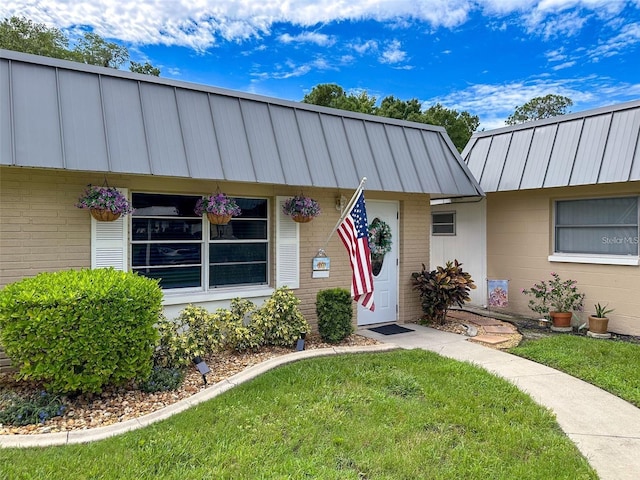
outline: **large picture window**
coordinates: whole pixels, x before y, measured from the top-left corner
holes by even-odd
[[[555,253],[603,255],[638,256],[638,196],[627,197],[556,201],[555,206]]]
[[[131,244],[132,269],[140,274],[160,280],[160,286],[164,289],[193,288],[205,289],[236,285],[265,285],[268,281],[268,199],[234,198],[242,210],[241,215],[232,219],[228,225],[211,225],[205,217],[195,215],[194,209],[199,196],[132,193],[134,211],[132,215]]]

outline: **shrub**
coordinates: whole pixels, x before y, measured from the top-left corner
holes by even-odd
[[[476,287],[469,273],[463,271],[459,262],[455,259],[454,262],[447,262],[445,267],[439,266],[433,271],[427,272],[424,263],[422,272],[412,272],[412,280],[413,288],[419,292],[423,311],[428,321],[444,324],[449,307],[455,304],[462,306],[465,302],[470,300],[469,291]]]
[[[154,362],[157,366],[168,367],[178,367],[190,365],[195,356],[204,356],[218,349],[223,344],[222,327],[219,318],[202,307],[191,305],[187,305],[175,320],[170,320],[163,317],[158,323],[157,328],[160,336],[159,343],[154,356]]]
[[[58,397],[43,391],[39,394],[35,394],[31,396],[21,397],[13,393],[5,395],[0,400],[0,424],[20,426],[42,423],[51,418],[62,415],[66,408]]]
[[[100,392],[104,386],[148,377],[152,366],[151,360],[157,335],[154,325],[160,313],[162,293],[156,281],[131,273],[122,272],[111,269],[72,270],[41,274],[6,286],[0,293],[0,342],[15,366],[19,368],[18,378],[42,381],[49,392],[57,393],[80,392]]]
[[[318,318],[318,327],[321,338],[325,341],[331,343],[336,343],[341,341],[353,333],[354,329],[352,320],[353,318],[353,310],[350,292],[341,288],[334,288],[321,291],[317,293],[316,310]]]
[[[229,310],[219,309],[216,313],[224,332],[224,346],[229,349],[237,351],[256,350],[260,348],[264,343],[264,333],[251,325],[251,316],[255,312],[256,308],[255,304],[248,300],[237,298],[231,301],[231,305]]]
[[[300,301],[288,287],[281,287],[275,291],[251,317],[250,327],[262,333],[265,345],[284,346],[290,346],[294,345],[301,335],[309,332],[310,328],[308,323],[304,318],[298,308]]]
[[[180,387],[184,379],[185,374],[183,369],[171,367],[163,367],[155,365],[153,368],[150,375],[147,379],[140,383],[139,389],[144,392],[151,393],[164,391],[175,390]]]

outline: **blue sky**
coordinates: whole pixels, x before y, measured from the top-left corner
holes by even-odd
[[[60,28],[73,38],[86,29],[128,46],[133,61],[148,61],[162,69],[161,76],[297,101],[319,83],[336,83],[352,94],[364,91],[380,100],[389,95],[405,100],[416,97],[426,108],[438,102],[448,107],[480,116],[480,129],[500,128],[516,107],[535,97],[550,93],[568,96],[574,101],[573,112],[640,99],[640,0],[314,0],[138,0],[131,2],[108,0],[16,0],[0,4],[0,18],[16,15]]]

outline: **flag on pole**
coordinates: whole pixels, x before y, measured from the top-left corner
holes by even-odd
[[[361,189],[356,200],[337,228],[338,234],[348,251],[353,274],[351,293],[354,300],[371,311],[375,310],[373,291],[373,280],[370,251],[368,240],[368,224],[365,204],[364,193]]]

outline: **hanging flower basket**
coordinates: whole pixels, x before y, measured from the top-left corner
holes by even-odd
[[[298,223],[307,223],[311,221],[320,214],[321,210],[317,201],[309,197],[301,196],[295,196],[285,200],[282,206],[282,210],[283,214],[290,216],[292,220]]]
[[[313,216],[295,215],[294,215],[290,218],[297,223],[307,223],[313,220],[314,218]]]
[[[232,215],[220,215],[213,213],[207,213],[207,217],[210,223],[216,225],[227,225],[230,221],[232,217]]]
[[[99,221],[109,222],[117,220],[122,215],[119,213],[114,213],[109,210],[105,209],[94,208],[90,208],[89,210],[92,217]]]
[[[220,225],[225,225],[229,223],[232,217],[241,215],[241,210],[233,198],[228,197],[226,194],[218,192],[217,193],[205,196],[198,200],[195,207],[194,212],[198,215],[206,214],[208,219],[211,224]]]
[[[89,209],[92,216],[99,221],[114,221],[124,215],[130,214],[133,210],[127,198],[119,191],[115,188],[107,186],[95,186],[89,185],[79,198],[76,208]]]

